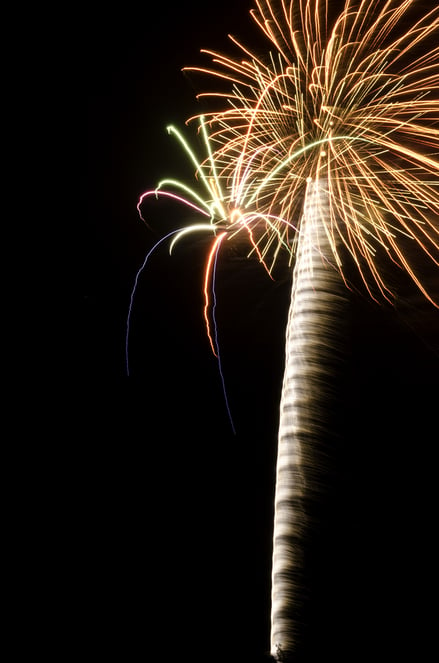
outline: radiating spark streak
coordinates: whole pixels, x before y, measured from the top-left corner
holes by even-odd
[[[201,118],[201,128],[204,139],[205,144],[207,148],[211,170],[213,173],[216,186],[215,187],[216,196],[217,202],[217,206],[219,214],[224,218],[226,214],[222,205],[223,197],[220,184],[218,180],[218,176],[216,166],[213,157],[209,139],[207,133],[205,123],[205,119],[203,115]]]
[[[215,346],[210,327],[209,314],[210,303],[209,292],[209,283],[211,279],[212,262],[222,241],[227,234],[225,231],[217,237],[212,246],[208,258],[205,272],[204,287],[204,295],[205,299],[204,314],[208,339],[214,356],[218,358],[217,349]]]
[[[196,173],[199,174],[205,186],[206,190],[210,193],[212,193],[212,188],[204,172],[193,151],[179,130],[172,125],[167,127],[168,133],[175,135],[192,161],[196,168]],[[224,212],[220,201],[215,196],[212,205],[217,208],[220,215]],[[206,141],[206,146],[210,154],[210,148],[208,140],[204,130],[204,117],[200,115],[200,122]]]
[[[326,143],[332,143],[337,140],[344,140],[348,141],[357,140],[367,140],[360,137],[346,136],[333,136],[321,139],[309,144],[295,152],[283,161],[279,163],[275,169],[271,171],[269,175],[263,180],[253,193],[251,197],[248,201],[248,204],[252,204],[256,199],[261,190],[265,188],[278,173],[283,170],[293,161],[306,152],[311,150],[319,145],[322,145]]]
[[[212,215],[212,210],[206,201],[191,188],[178,180],[167,178],[168,179],[161,180],[154,191],[156,194],[161,191],[163,186],[169,186],[174,187],[180,189],[191,197],[195,200],[199,202],[202,207],[204,207],[209,214]],[[184,201],[186,204],[186,199],[182,198],[180,202]]]
[[[134,284],[130,296],[126,325],[125,348],[126,372],[128,377],[130,375],[129,356],[129,340],[131,319],[135,295],[137,290],[139,279],[151,256],[161,244],[177,233],[182,232],[179,230],[175,230],[170,232],[156,242],[153,246],[147,253],[142,264],[135,275]]]
[[[220,245],[221,245],[221,241],[217,242],[214,259],[214,264],[212,270],[212,294],[213,302],[211,315],[214,329],[214,341],[218,363],[218,367],[219,371],[225,404],[233,434],[236,435],[236,430],[231,412],[222,365],[219,340],[218,339],[218,328],[216,318],[217,299],[216,288],[217,263]]]
[[[147,191],[142,194],[137,205],[137,209],[139,213],[140,218],[146,223],[146,222],[141,212],[141,206],[145,198],[153,195],[157,197],[160,196],[171,198],[193,209],[199,213],[205,216],[209,216],[208,212],[192,203],[183,197],[168,191],[161,191],[156,189],[156,190]]]
[[[177,128],[170,124],[167,128],[168,133],[175,135],[183,147],[185,151],[201,176],[207,189],[209,190],[209,186],[205,177],[202,171],[200,171],[200,165],[193,151],[190,146],[181,133]],[[200,118],[200,122],[202,122],[202,115]]]
[[[193,224],[193,225],[185,227],[177,231],[176,230],[176,235],[170,244],[169,249],[169,254],[171,255],[174,247],[177,242],[184,236],[192,233],[202,231],[215,232],[215,227],[210,224]]]

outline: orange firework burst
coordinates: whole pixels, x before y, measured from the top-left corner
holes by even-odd
[[[257,56],[231,36],[242,57],[231,57],[207,50],[216,68],[186,67],[221,80],[228,86],[224,92],[205,92],[200,95],[222,102],[220,110],[205,114],[210,125],[216,167],[236,206],[244,212],[248,205],[267,217],[292,220],[299,229],[307,181],[318,178],[327,190],[329,210],[324,229],[331,248],[331,257],[342,275],[346,279],[345,254],[350,255],[372,297],[374,283],[381,297],[391,301],[393,294],[377,256],[379,251],[405,270],[428,299],[437,306],[425,288],[410,249],[415,246],[432,265],[439,266],[439,46],[439,7],[434,8],[424,16],[415,17],[415,0],[377,2],[369,0],[347,0],[340,14],[331,19],[328,0],[256,0],[256,8],[250,13],[274,49],[264,58]],[[257,242],[262,256],[275,243],[294,252],[297,236],[289,224],[271,222]]]
[[[329,358],[337,355],[345,288],[340,291],[337,271],[324,269],[323,262],[331,262],[347,283],[353,266],[373,299],[392,301],[395,295],[384,264],[397,264],[433,305],[439,308],[422,275],[426,265],[438,269],[439,258],[439,6],[419,17],[419,3],[414,0],[347,0],[339,14],[331,17],[329,0],[257,0],[251,15],[271,45],[271,53],[257,55],[231,36],[239,55],[231,57],[208,50],[214,65],[185,68],[222,81],[225,90],[201,93],[215,104],[216,110],[205,114],[213,147],[210,157],[231,206],[249,219],[247,210],[252,210],[259,225],[246,228],[265,265],[285,246],[295,259],[291,303],[287,326],[284,381],[280,406],[273,543],[271,653],[279,660],[293,660],[298,637],[296,611],[301,592],[302,534],[306,517],[304,502],[312,492],[312,448],[324,427],[324,410],[328,396]]]

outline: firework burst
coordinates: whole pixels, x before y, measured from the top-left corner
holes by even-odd
[[[345,278],[344,254],[349,254],[371,296],[392,301],[393,294],[376,255],[384,255],[407,272],[425,296],[432,302],[432,295],[426,291],[407,250],[407,238],[434,267],[439,265],[439,67],[438,60],[439,8],[435,8],[420,18],[413,18],[414,1],[394,2],[348,1],[339,15],[331,20],[328,0],[290,2],[259,0],[251,14],[274,50],[264,60],[231,37],[245,59],[233,58],[207,50],[216,68],[190,67],[186,69],[214,76],[228,85],[224,92],[204,92],[199,96],[226,103],[223,109],[207,114],[218,170],[242,210],[249,204],[261,213],[291,220],[301,218],[307,182],[311,179],[325,179],[329,205],[325,226],[333,262]],[[262,253],[275,242],[294,252],[298,235],[284,222],[267,226],[265,236],[259,238]]]
[[[194,149],[179,130],[173,126],[168,126],[168,133],[175,137],[186,155],[194,170],[195,185],[189,185],[180,180],[168,177],[160,181],[155,188],[145,191],[138,200],[137,208],[140,218],[148,226],[143,211],[148,200],[161,198],[174,201],[194,217],[194,222],[186,224],[170,232],[156,242],[146,256],[136,275],[131,295],[127,318],[125,343],[126,371],[130,375],[129,342],[132,311],[139,278],[154,252],[165,242],[169,242],[169,254],[173,252],[175,245],[185,236],[196,233],[207,233],[213,236],[212,244],[207,257],[203,281],[203,291],[205,303],[203,313],[206,331],[212,351],[218,362],[226,406],[233,432],[235,431],[227,396],[221,363],[215,315],[215,276],[218,253],[224,240],[231,241],[243,234],[249,247],[248,256],[255,254],[269,274],[271,270],[267,263],[268,246],[261,254],[257,239],[260,227],[269,228],[280,239],[279,228],[291,226],[292,231],[297,230],[288,221],[269,212],[261,213],[256,210],[254,205],[241,210],[239,206],[239,198],[231,199],[230,192],[220,174],[212,150],[204,116],[199,118],[199,130],[205,155],[203,160],[199,159]]]
[[[324,414],[327,404],[330,358],[337,355],[342,334],[339,330],[345,298],[338,281],[348,283],[354,270],[374,300],[394,302],[395,292],[388,278],[387,265],[400,267],[435,307],[438,303],[424,285],[421,273],[426,264],[436,270],[439,264],[439,46],[439,7],[419,17],[419,4],[413,0],[378,2],[371,0],[347,0],[339,14],[331,17],[328,0],[257,0],[252,16],[272,48],[266,58],[255,54],[231,36],[241,56],[231,57],[208,50],[214,66],[186,68],[225,83],[225,90],[201,93],[220,109],[206,113],[218,175],[229,191],[229,201],[243,212],[249,207],[258,211],[260,219],[280,219],[258,227],[257,248],[262,259],[270,252],[274,259],[283,246],[295,257],[292,294],[287,328],[285,369],[280,412],[273,543],[271,652],[279,660],[293,660],[298,642],[297,605],[300,601],[304,527],[307,519],[304,506],[312,489],[312,451],[324,425]],[[323,268],[326,261],[336,269]]]

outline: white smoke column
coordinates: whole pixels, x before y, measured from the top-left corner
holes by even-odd
[[[312,181],[309,177],[304,206],[304,211],[299,233],[296,261],[293,274],[292,294],[287,326],[285,368],[280,407],[273,543],[271,637],[271,653],[279,661],[291,661],[300,637],[300,609],[306,589],[303,585],[304,540],[307,524],[306,507],[320,489],[315,485],[316,467],[315,447],[325,429],[325,413],[333,396],[334,366],[339,361],[343,350],[342,321],[347,300],[346,289],[339,274],[328,261],[332,254],[325,228],[329,215],[327,184],[324,179]]]

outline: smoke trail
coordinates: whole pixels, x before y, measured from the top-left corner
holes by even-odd
[[[292,294],[287,326],[285,368],[280,408],[273,544],[271,638],[271,653],[278,661],[289,661],[296,649],[300,638],[301,614],[305,592],[303,555],[308,523],[307,505],[311,504],[319,489],[316,444],[327,426],[324,415],[332,396],[332,382],[334,378],[334,364],[340,357],[343,326],[340,322],[347,299],[346,289],[339,273],[325,262],[325,256],[329,255],[329,240],[325,234],[322,220],[328,213],[328,194],[323,180],[308,183],[293,278]]]

